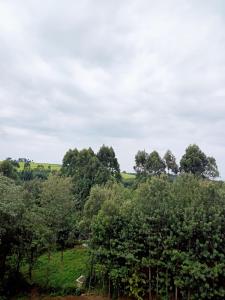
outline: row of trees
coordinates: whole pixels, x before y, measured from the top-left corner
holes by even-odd
[[[86,200],[89,194],[91,187],[97,184],[104,184],[110,180],[121,181],[120,168],[114,151],[112,147],[108,147],[104,145],[100,148],[96,155],[91,148],[79,151],[78,149],[70,150],[64,156],[62,165],[61,172],[63,176],[68,176],[72,178],[73,186],[73,191],[75,198],[76,206],[79,210],[83,209]]]
[[[29,276],[32,277],[32,270],[38,256],[46,251],[49,261],[53,249],[61,250],[62,263],[64,249],[73,245],[78,238],[90,239],[90,279],[88,283],[90,287],[97,284],[104,289],[108,289],[110,295],[129,294],[139,299],[147,294],[151,300],[156,294],[167,298],[173,294],[176,299],[221,299],[225,298],[224,287],[225,247],[224,229],[225,188],[223,183],[204,179],[214,177],[217,171],[215,159],[207,156],[195,144],[188,147],[178,167],[174,156],[169,150],[162,160],[156,151],[149,154],[141,150],[135,157],[136,162],[137,180],[131,188],[125,188],[120,173],[120,168],[113,148],[103,145],[96,154],[92,149],[70,150],[64,156],[61,170],[54,174],[49,169],[45,176],[28,176],[32,171],[29,160],[23,161],[23,170],[18,170],[18,161],[8,159],[0,163],[0,292],[15,285],[11,281],[19,274],[22,262],[29,265]],[[165,174],[165,167],[169,174],[180,174],[175,179]]]
[[[51,252],[56,249],[60,249],[62,261],[64,249],[73,245],[79,237],[85,235],[78,229],[82,219],[82,210],[91,188],[96,184],[105,184],[108,180],[112,180],[116,182],[121,180],[119,165],[112,148],[103,145],[96,155],[92,149],[76,150],[69,150],[64,156],[62,168],[58,173],[50,170],[45,170],[39,166],[32,170],[29,160],[22,161],[23,169],[19,169],[18,161],[9,158],[0,163],[0,279],[0,296],[4,290],[8,294],[16,284],[22,263],[27,263],[29,267],[29,277],[32,278],[32,270],[38,256],[44,252],[48,252],[48,259],[51,260]],[[44,171],[46,176],[36,176],[39,171]],[[46,274],[46,286],[48,283],[48,274]]]
[[[162,159],[158,152],[154,151],[149,154],[144,151],[138,151],[135,157],[135,164],[134,168],[138,175],[146,176],[147,175],[159,175],[166,172],[166,170],[168,174],[178,174],[178,172],[183,173],[189,173],[206,178],[215,178],[219,176],[219,173],[215,158],[213,157],[207,157],[203,151],[195,144],[189,146],[186,150],[180,161],[180,168],[178,165],[175,157],[169,149],[166,153]]]
[[[143,183],[134,191],[128,190],[117,184],[110,185],[103,187],[94,187],[91,191],[90,196],[85,206],[86,220],[90,221],[91,236],[90,243],[91,251],[90,286],[98,286],[115,298],[124,293],[141,300],[148,295],[148,299],[202,299],[225,299],[225,239],[224,235],[225,229],[225,187],[224,183],[206,181],[189,174],[178,176],[176,181],[171,180],[167,177],[151,177],[147,182]]]
[[[57,248],[61,250],[63,259],[63,251],[65,247],[73,243],[75,238],[77,238],[76,212],[74,208],[74,196],[72,192],[72,183],[70,178],[66,178],[56,175],[50,175],[46,181],[37,179],[25,182],[23,185],[19,185],[13,180],[1,175],[0,178],[0,296],[5,291],[6,294],[15,289],[18,280],[21,264],[25,262],[29,265],[29,276],[32,277],[32,270],[38,256],[43,252],[47,252],[50,260],[52,250]],[[48,278],[48,274],[46,274],[46,279]]]

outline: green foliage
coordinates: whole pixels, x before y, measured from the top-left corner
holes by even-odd
[[[2,174],[2,175],[12,179],[17,179],[18,175],[17,170],[18,164],[17,166],[16,162],[10,159],[7,159],[1,162],[0,163],[0,174]]]
[[[48,245],[48,249],[54,248],[54,244],[58,244],[63,251],[72,232],[74,224],[73,219],[75,217],[74,208],[74,199],[72,191],[72,183],[71,178],[67,177],[66,178],[55,175],[51,175],[43,184],[40,196],[40,209],[41,209],[45,224],[48,229],[48,236],[46,236],[46,241]]]
[[[165,164],[164,162],[159,155],[157,151],[154,151],[150,153],[147,160],[147,170],[150,175],[159,175],[165,172]]]
[[[144,151],[138,151],[136,155],[135,156],[135,164],[134,169],[137,173],[138,174],[144,174],[144,176],[147,172],[147,167],[148,153]]]
[[[213,179],[217,177],[219,177],[219,173],[215,158],[213,157],[207,157],[207,162],[208,160],[204,174],[205,177]]]
[[[191,175],[179,176],[176,181],[170,181],[166,176],[154,177],[139,186],[135,192],[127,194],[126,192],[115,193],[111,199],[103,202],[97,216],[92,221],[91,254],[93,258],[90,275],[92,284],[97,282],[102,288],[107,285],[110,295],[126,292],[139,300],[147,294],[151,300],[155,294],[164,299],[168,299],[173,295],[179,299],[224,299],[225,295],[224,277],[225,259],[224,219],[225,215],[225,185],[198,179]]]
[[[110,172],[99,160],[91,148],[87,149],[84,149],[80,151],[76,149],[68,151],[65,155],[63,159],[63,163],[61,171],[63,175],[70,176],[72,177],[73,185],[73,192],[75,196],[76,202],[76,207],[79,209],[83,209],[86,200],[89,194],[91,187],[97,184],[103,184],[107,182],[110,178]]]
[[[121,177],[119,164],[114,151],[112,147],[108,147],[104,145],[98,150],[97,156],[100,162],[109,170],[111,174],[117,181],[121,181]]]
[[[214,178],[219,176],[219,174],[215,159],[212,157],[208,157],[202,152],[198,146],[194,144],[195,145],[191,145],[186,149],[185,153],[181,159],[180,164],[180,168],[181,172],[191,173],[198,176],[206,177],[210,178]]]
[[[189,146],[181,160],[181,173],[178,177],[176,160],[171,151],[167,151],[163,161],[156,150],[149,154],[144,151],[138,151],[135,160],[138,180],[129,189],[125,187],[125,180],[134,180],[135,176],[125,178],[119,183],[120,178],[119,166],[113,149],[103,145],[96,156],[92,149],[69,150],[64,157],[61,172],[53,174],[49,167],[47,171],[42,165],[33,169],[29,160],[22,159],[23,171],[18,171],[18,162],[8,159],[0,164],[1,173],[0,178],[0,293],[9,297],[13,287],[23,282],[20,272],[22,270],[28,281],[50,292],[61,294],[78,293],[82,291],[76,287],[75,280],[81,275],[88,275],[87,288],[99,287],[114,298],[126,294],[138,299],[159,297],[163,299],[225,299],[225,237],[225,183],[208,180],[219,175],[215,159],[207,156],[195,145]],[[78,236],[88,238],[89,251],[82,249],[65,250],[74,246],[75,240]],[[165,174],[165,166],[170,176]],[[171,173],[175,174],[171,181]]]
[[[159,175],[165,172],[165,167],[166,167],[164,162],[159,155],[157,151],[154,151],[149,154],[144,151],[138,151],[138,152],[135,157],[135,164],[134,168],[135,170],[139,176],[140,177],[144,177],[147,175],[152,175],[150,176]]]
[[[178,172],[178,166],[176,162],[176,158],[175,157],[170,150],[167,150],[167,151],[164,156],[164,159],[166,166],[168,174],[169,174],[170,170],[173,174],[177,174]]]
[[[43,219],[35,203],[34,198],[28,196],[28,192],[22,189],[22,187],[17,185],[11,180],[6,177],[1,176],[0,179],[0,284],[6,293],[12,291],[10,287],[10,282],[15,279],[15,278],[19,272],[21,264],[23,259],[29,260],[30,270],[39,250],[43,248],[43,232],[45,232],[45,228],[43,225]]]

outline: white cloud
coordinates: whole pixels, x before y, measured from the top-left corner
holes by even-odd
[[[224,134],[225,92],[224,86],[225,78],[225,6],[223,1],[189,1],[185,0],[153,1],[142,0],[120,1],[87,0],[79,2],[70,0],[59,2],[48,0],[43,3],[36,0],[2,1],[0,3],[0,105],[0,158],[26,156],[38,161],[61,161],[64,152],[70,147],[85,147],[92,146],[95,150],[103,143],[114,146],[120,161],[122,169],[132,170],[135,152],[139,149],[151,150],[156,149],[162,154],[170,147],[179,158],[188,144],[197,143],[207,153],[216,157],[222,176],[225,177],[223,151],[225,144]]]

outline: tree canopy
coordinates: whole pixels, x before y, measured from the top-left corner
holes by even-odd
[[[215,158],[211,157],[207,157],[205,153],[195,144],[191,145],[190,145],[186,148],[185,153],[182,157],[180,163],[180,168],[181,172],[191,173],[198,176],[215,178],[219,176],[218,168],[217,167]]]
[[[115,153],[112,147],[108,147],[104,145],[98,150],[97,156],[99,160],[110,172],[112,176],[116,178],[117,181],[120,181],[121,179],[120,169],[118,161],[115,155]]]

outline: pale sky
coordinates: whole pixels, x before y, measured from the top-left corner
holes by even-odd
[[[78,1],[70,0],[58,1],[44,0],[0,0],[0,159],[26,157],[38,162],[60,162],[68,148],[82,148],[91,146],[96,152],[102,144],[113,146],[122,170],[132,171],[136,152],[144,149],[148,152],[156,150],[162,155],[170,148],[179,160],[189,144],[197,143],[206,154],[215,157],[222,177],[225,177],[225,0],[212,0],[121,0],[86,0]]]

